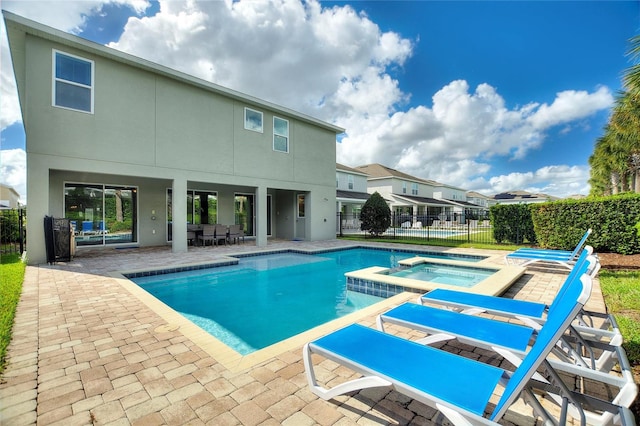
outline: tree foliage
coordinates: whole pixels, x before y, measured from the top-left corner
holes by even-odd
[[[374,192],[365,203],[360,214],[361,226],[361,230],[367,231],[374,236],[378,236],[385,232],[391,225],[391,212],[389,207],[384,199],[378,192]]]
[[[589,159],[591,170],[590,182],[591,186],[591,194],[596,196],[609,195],[625,192],[633,192],[640,193],[640,48],[640,36],[635,36],[631,41],[631,48],[629,53],[636,63],[627,69],[623,78],[625,88],[619,95],[614,106],[609,122],[605,127],[603,136],[598,139],[593,153]]]

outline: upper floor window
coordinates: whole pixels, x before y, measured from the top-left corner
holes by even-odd
[[[289,149],[289,123],[287,120],[275,117],[273,119],[273,127],[274,131],[273,142],[273,150],[288,153]]]
[[[402,182],[402,193],[405,194],[407,193],[407,182]]]
[[[93,113],[94,87],[94,62],[79,57],[53,50],[53,105],[56,106],[91,113]]]
[[[244,127],[245,129],[262,133],[263,131],[263,116],[262,112],[251,109],[245,107],[244,112]]]
[[[353,190],[354,188],[354,179],[353,175],[348,175],[348,189]]]
[[[418,195],[418,184],[416,183],[412,183],[412,195]]]

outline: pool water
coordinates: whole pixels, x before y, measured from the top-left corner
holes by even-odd
[[[378,297],[346,290],[345,273],[370,266],[397,267],[399,261],[424,253],[357,248],[310,255],[290,252],[239,258],[239,263],[235,265],[135,278],[130,279],[142,288],[241,354],[245,355],[382,300]]]
[[[497,270],[470,267],[453,265],[447,265],[427,262],[402,270],[390,273],[391,276],[414,279],[419,280],[468,288],[472,287],[495,273]]]

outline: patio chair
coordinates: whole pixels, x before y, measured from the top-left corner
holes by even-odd
[[[440,306],[467,314],[474,315],[485,313],[508,319],[518,319],[528,326],[538,330],[544,321],[549,310],[555,301],[550,306],[543,303],[484,295],[467,292],[445,289],[436,289],[419,297],[419,302]],[[589,311],[582,309],[572,325],[576,332],[582,337],[592,341],[601,341],[613,346],[618,346],[622,344],[622,335],[614,317],[609,314]],[[586,246],[579,259],[587,259],[591,254],[593,250],[591,246]],[[570,278],[575,272],[579,262],[577,262],[571,273],[559,290],[557,297],[562,293]],[[594,278],[600,268],[600,263],[596,261],[594,266],[587,272]]]
[[[199,243],[202,242],[203,246],[207,244],[207,242],[211,242],[213,245],[215,238],[215,225],[208,224],[204,224],[203,226],[202,224],[202,233],[196,236]]]
[[[551,263],[571,269],[592,231],[590,228],[585,233],[573,251],[552,250],[540,249],[519,249],[505,256],[505,260],[507,264],[518,264],[522,266],[526,266],[539,263]]]
[[[229,225],[228,238],[229,243],[234,243],[239,242],[240,235],[241,233],[239,224]]]
[[[580,252],[585,245],[588,238],[593,231],[590,227],[583,235],[573,250],[557,250],[551,249],[529,248],[520,248],[513,253],[535,253],[551,255],[558,255],[562,256],[571,255],[577,258],[579,256]]]
[[[589,397],[569,390],[560,379],[552,384],[535,380],[533,376],[542,364],[552,375],[554,371],[546,358],[589,297],[589,277],[585,275],[575,275],[570,286],[561,296],[539,332],[534,344],[513,372],[486,364],[355,324],[351,325],[308,343],[303,348],[303,359],[310,391],[326,400],[345,393],[371,387],[390,386],[399,392],[438,410],[454,424],[459,425],[497,424],[520,394],[544,421],[554,424],[566,424],[569,406],[573,406],[580,417],[586,418],[584,407],[594,403]],[[312,359],[314,353],[358,372],[365,376],[327,389],[317,382]],[[544,388],[546,393],[554,392],[560,395],[560,419],[554,419],[538,400],[534,390]],[[628,408],[599,400],[599,409],[603,409],[621,424],[632,424],[633,418]],[[490,404],[490,399],[497,390],[501,395],[496,405]]]
[[[228,227],[225,225],[216,224],[215,227],[215,232],[214,243],[215,245],[219,245],[221,240],[226,246],[226,244],[228,236]]]
[[[528,350],[531,339],[535,338],[536,329],[512,323],[411,303],[406,303],[377,316],[378,329],[385,332],[385,325],[392,324],[425,333],[426,337],[419,339],[417,343],[429,345],[454,339],[466,344],[496,352],[517,367]],[[628,359],[621,345],[614,346],[582,339],[570,324],[552,351],[554,358],[549,357],[548,361],[555,370],[573,376],[575,383],[584,384],[584,380],[599,382],[598,389],[606,385],[612,404],[629,407],[634,401],[638,391]],[[605,425],[612,420],[611,413],[592,411],[584,411],[588,424]],[[551,392],[550,397],[557,400],[557,394]],[[587,283],[583,282],[586,291],[588,290]],[[573,408],[574,415],[579,415]]]
[[[193,245],[195,241],[196,237],[196,235],[195,231],[187,231],[187,240],[188,244]]]

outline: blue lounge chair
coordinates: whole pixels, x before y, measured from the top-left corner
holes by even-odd
[[[534,344],[513,372],[508,371],[427,346],[355,324],[339,330],[305,345],[303,349],[303,358],[308,382],[312,392],[322,398],[327,400],[344,393],[370,387],[391,386],[400,392],[437,409],[456,425],[496,424],[521,394],[543,420],[555,424],[557,422],[538,400],[533,390],[536,381],[531,379],[543,362],[547,367],[546,357],[589,297],[589,276],[573,276],[570,285],[562,294],[539,332]],[[312,354],[317,354],[354,370],[366,376],[327,389],[317,383],[312,360]],[[574,393],[560,383],[557,393],[562,393],[560,423],[565,423],[569,403],[580,407],[581,403]],[[609,404],[607,408],[621,423],[633,418],[627,408]],[[489,403],[491,396],[503,386],[501,397],[493,409]],[[488,411],[489,419],[483,416]]]
[[[498,297],[445,289],[437,289],[423,295],[419,299],[420,303],[425,303],[442,306],[468,314],[486,313],[511,319],[515,318],[523,322],[530,327],[538,329],[544,321],[550,306],[542,303]],[[614,318],[610,315],[582,310],[574,322],[573,327],[579,335],[592,341],[601,341],[613,346],[618,346],[622,344],[622,335]],[[579,259],[586,259],[592,252],[592,247],[586,246]],[[591,276],[595,276],[600,268],[599,261],[589,272]],[[560,295],[570,278],[576,271],[575,267],[557,294]],[[596,369],[605,369],[604,364]],[[596,321],[601,323],[596,325]]]
[[[524,326],[435,308],[411,303],[405,303],[379,316],[378,321],[379,329],[384,332],[387,324],[398,325],[425,333],[427,337],[414,341],[420,344],[428,345],[454,339],[466,344],[496,352],[517,367],[526,355],[530,340],[535,338],[534,330]],[[573,376],[580,380],[586,379],[607,387],[611,403],[622,406],[628,407],[634,402],[638,391],[630,365],[624,349],[620,346],[597,345],[596,350],[610,353],[607,364],[617,366],[615,374],[611,374],[607,371],[599,371],[588,368],[589,363],[583,359],[575,348],[569,353],[559,349],[557,345],[552,352],[554,356],[547,357],[549,364],[556,371]],[[584,410],[588,425],[607,425],[613,420],[614,414],[606,411]],[[534,374],[533,379],[544,381],[544,377]],[[556,399],[557,394],[551,392],[549,396]],[[579,416],[573,407],[572,408],[572,415]]]
[[[592,230],[588,229],[574,249],[573,251],[538,249],[519,249],[505,256],[505,261],[509,264],[518,264],[522,266],[526,266],[538,263],[553,263],[571,269],[586,243],[587,238],[591,234]]]
[[[576,258],[578,257],[582,249],[585,245],[588,238],[592,232],[591,228],[586,231],[581,239],[573,250],[557,250],[551,249],[529,248],[522,248],[515,251],[515,253],[535,253],[551,255],[558,255],[562,256],[571,255]]]
[[[533,322],[534,328],[487,318],[411,303],[405,303],[382,314],[377,317],[378,328],[383,332],[386,323],[390,323],[418,330],[428,335],[421,343],[428,344],[455,339],[498,352],[516,366],[528,348],[530,340],[541,327],[539,323]],[[562,336],[554,352],[558,358],[564,362],[600,371],[609,372],[615,362],[614,358],[626,357],[621,346],[597,345],[583,338],[574,328],[573,324],[568,327],[569,333]],[[588,256],[585,250],[573,271],[567,278],[566,283],[556,299],[561,299],[562,292],[567,290],[576,276],[581,275],[597,262],[596,257]],[[584,289],[591,291],[589,279],[589,287]],[[596,353],[600,354],[597,358]]]

